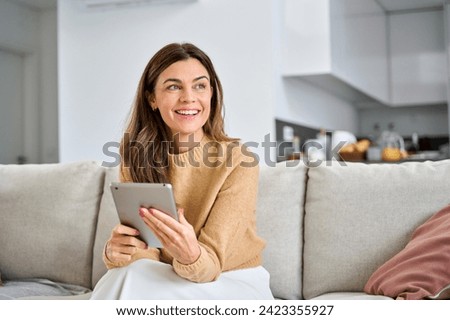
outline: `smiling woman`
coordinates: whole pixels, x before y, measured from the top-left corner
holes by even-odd
[[[189,58],[189,59],[176,62],[163,71],[159,77],[155,87],[154,93],[149,95],[150,103],[153,110],[158,109],[164,122],[169,128],[172,136],[179,134],[178,138],[175,142],[175,152],[180,153],[189,149],[180,149],[180,143],[187,143],[191,134],[193,142],[200,142],[204,135],[203,128],[209,117],[211,107],[212,89],[209,79],[208,71],[197,59]]]
[[[146,67],[140,80],[130,119],[121,144],[122,168],[126,168],[123,172],[127,179],[136,182],[168,182],[169,153],[180,153],[189,149],[202,140],[204,134],[216,141],[232,142],[237,140],[228,137],[224,131],[224,123],[222,115],[223,107],[223,93],[222,86],[209,57],[202,51],[192,44],[171,44],[164,47],[153,56]]]
[[[223,101],[221,83],[208,56],[193,44],[173,44],[164,47],[153,56],[142,75],[128,125],[121,143],[121,181],[133,183],[171,183],[179,212],[178,221],[153,208],[140,208],[139,214],[147,226],[161,242],[162,248],[150,247],[138,238],[139,230],[120,224],[114,228],[106,244],[103,259],[109,271],[98,283],[92,295],[93,299],[273,299],[269,286],[269,274],[261,265],[261,256],[265,243],[257,234],[255,213],[259,171],[256,157],[235,139],[230,138],[225,134],[222,113]]]

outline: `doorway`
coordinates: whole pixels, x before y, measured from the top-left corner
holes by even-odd
[[[26,162],[24,134],[24,109],[24,78],[25,72],[24,67],[25,59],[23,55],[2,50],[0,50],[0,164],[21,164]]]

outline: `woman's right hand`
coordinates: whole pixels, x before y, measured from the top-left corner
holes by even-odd
[[[105,253],[107,259],[113,263],[126,262],[131,260],[133,254],[137,252],[138,249],[147,249],[148,247],[146,243],[136,237],[140,234],[138,230],[121,224],[117,224],[112,230],[111,235],[106,244]]]

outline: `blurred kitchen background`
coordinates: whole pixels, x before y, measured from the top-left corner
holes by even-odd
[[[285,44],[288,52],[285,67],[284,80],[290,87],[300,82],[332,94],[355,107],[357,127],[343,136],[341,131],[337,133],[346,142],[352,143],[354,147],[341,155],[344,160],[357,161],[376,161],[433,160],[448,158],[449,126],[448,101],[449,55],[448,20],[448,1],[436,0],[380,0],[366,1],[333,0],[326,2],[309,3],[309,9],[315,13],[304,14],[299,20],[298,12],[305,8],[306,1],[288,1],[285,15],[287,31]],[[296,123],[290,123],[285,119],[277,119],[277,137],[281,137],[280,141],[292,140],[293,144],[285,143],[278,153],[279,160],[298,157],[306,148],[304,141],[321,141],[321,129],[328,132],[328,139],[337,140],[332,138],[334,128],[313,128]],[[368,141],[363,148],[357,149],[356,141]],[[384,148],[395,152],[383,156]],[[334,141],[328,148],[334,147],[338,141]],[[313,35],[307,33],[313,28]]]
[[[372,162],[449,159],[449,122],[448,101],[449,85],[450,3],[445,0],[0,0],[0,163],[46,163],[82,160],[110,160],[105,153],[104,144],[119,140],[142,70],[153,53],[168,42],[193,42],[208,53],[215,64],[225,89],[226,129],[228,134],[249,142],[261,158],[268,156],[262,142],[268,137],[277,144],[269,152],[269,158],[278,161],[306,157]]]

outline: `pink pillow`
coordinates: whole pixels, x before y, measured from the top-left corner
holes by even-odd
[[[386,262],[373,273],[364,287],[365,292],[371,294],[388,296],[393,298],[400,299],[414,300],[421,299],[446,299],[450,298],[450,205],[438,212],[415,230],[410,241],[402,251]]]

